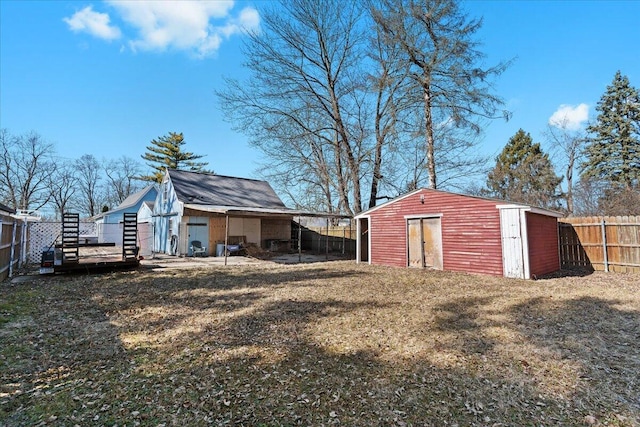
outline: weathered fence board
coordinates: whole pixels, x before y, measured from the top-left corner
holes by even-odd
[[[24,249],[25,245],[25,225],[24,221],[5,215],[0,215],[0,280],[13,276],[15,270],[25,263],[25,259]]]
[[[565,218],[559,221],[560,249],[562,268],[585,267],[603,271],[640,272],[640,216],[619,216],[617,217],[587,217]]]

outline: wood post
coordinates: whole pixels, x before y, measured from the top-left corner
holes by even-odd
[[[603,246],[603,253],[604,271],[607,272],[609,271],[608,256],[607,246],[606,233],[606,221],[603,219],[601,223],[602,242]]]
[[[227,251],[229,232],[229,215],[227,214],[226,216],[225,233],[224,253],[224,264],[226,267],[227,263],[227,259],[228,249]]]
[[[328,260],[329,246],[329,217],[326,218],[327,230],[325,246],[325,254],[326,260]]]
[[[299,264],[301,261],[301,257],[302,235],[301,216],[299,216],[298,221],[298,248]]]

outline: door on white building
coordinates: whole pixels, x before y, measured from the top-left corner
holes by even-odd
[[[207,217],[190,217],[186,225],[187,229],[187,240],[188,256],[193,256],[192,245],[192,241],[200,241],[202,246],[206,248],[206,254],[208,255],[212,253],[212,249],[208,238],[209,234],[208,219]]]

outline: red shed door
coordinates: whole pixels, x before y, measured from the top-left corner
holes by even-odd
[[[408,264],[410,267],[423,268],[431,268],[441,270],[443,266],[442,253],[441,220],[438,216],[438,218],[425,218],[409,219],[407,224],[408,242]]]

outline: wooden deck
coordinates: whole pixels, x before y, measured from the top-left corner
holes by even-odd
[[[138,258],[133,259],[123,260],[122,251],[122,247],[116,246],[106,246],[97,247],[89,246],[79,248],[79,257],[78,262],[69,262],[54,267],[55,272],[97,272],[137,268],[140,263]]]

